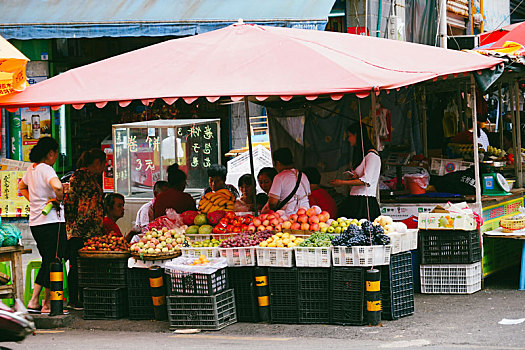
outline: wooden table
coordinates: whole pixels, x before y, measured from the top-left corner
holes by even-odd
[[[495,238],[514,239],[523,240],[522,247],[521,266],[520,273],[519,290],[525,291],[525,234],[521,233],[522,234],[512,233],[503,233],[500,228],[484,233],[485,237]]]
[[[4,262],[9,261],[11,264],[11,276],[12,284],[8,285],[0,286],[0,299],[9,298],[14,298],[24,301],[24,287],[22,254],[31,253],[32,249],[26,249],[22,246],[14,246],[12,247],[0,247],[0,262]]]

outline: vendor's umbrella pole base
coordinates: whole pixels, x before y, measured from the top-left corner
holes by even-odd
[[[380,270],[371,268],[371,269],[366,271],[366,290],[365,288],[366,306],[367,306],[366,311],[367,321],[370,326],[376,326],[380,325],[381,317],[381,302],[380,279]]]

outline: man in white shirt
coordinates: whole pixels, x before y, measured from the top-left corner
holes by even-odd
[[[274,167],[278,172],[274,179],[270,190],[268,203],[270,209],[275,210],[281,209],[285,211],[287,215],[293,214],[301,207],[309,208],[309,203],[308,196],[310,193],[310,184],[306,175],[294,168],[293,163],[293,157],[289,148],[282,148],[275,151],[273,154]],[[283,205],[282,203],[293,191],[297,184],[299,173],[301,177],[298,188],[293,196]]]
[[[136,219],[135,224],[138,229],[141,229],[146,226],[152,221],[154,220],[154,212],[153,207],[155,199],[159,194],[165,191],[170,187],[167,181],[161,181],[156,182],[153,188],[154,198],[150,201],[146,203],[138,210]]]

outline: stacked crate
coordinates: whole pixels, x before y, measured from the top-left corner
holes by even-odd
[[[420,276],[422,293],[437,294],[471,294],[481,289],[481,278],[482,274],[480,237],[477,229],[466,230],[455,227],[457,229],[420,229],[421,246],[420,250],[421,254]]]
[[[259,315],[257,293],[255,281],[255,267],[228,267],[228,279],[229,287],[233,289],[235,294],[235,301],[238,321],[243,322],[259,322]]]
[[[79,287],[83,288],[84,319],[118,319],[126,316],[128,311],[127,292],[127,259],[109,259],[87,258],[78,258],[79,276]]]
[[[220,268],[212,273],[198,273],[179,270],[167,266],[165,270],[167,277],[167,288],[168,294],[167,301],[168,317],[170,325],[170,329],[191,328],[195,328],[207,330],[219,330],[238,321],[235,306],[235,298],[233,289],[228,289],[227,268]]]
[[[367,268],[359,267],[332,267],[331,271],[330,294],[331,300],[330,305],[331,323],[346,325],[363,325],[366,323],[365,308],[365,276]]]
[[[148,269],[146,268],[131,268],[127,270],[128,296],[129,319],[136,320],[150,320],[155,318],[152,297],[151,286],[150,288]]]
[[[381,318],[385,320],[394,320],[414,313],[414,282],[412,268],[412,254],[410,251],[397,254],[391,255],[390,265],[386,266],[381,266],[381,291],[382,313]]]

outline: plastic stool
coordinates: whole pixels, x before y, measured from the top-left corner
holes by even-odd
[[[39,271],[42,263],[41,259],[36,259],[28,262],[26,270],[25,286],[24,293],[24,303],[26,308],[30,299],[31,299],[34,287],[34,282]],[[68,287],[67,278],[67,274],[65,262],[63,260],[62,264],[63,268],[63,285],[64,299],[69,303]],[[41,303],[45,296],[43,288],[39,298],[39,303]]]
[[[11,278],[11,275],[10,262],[0,262],[0,272],[4,273],[5,274]],[[2,299],[2,302],[6,305],[10,307],[12,307],[14,304],[14,300],[9,298],[5,298],[7,299]],[[7,283],[9,284],[7,285],[12,284],[12,281],[11,281]]]

